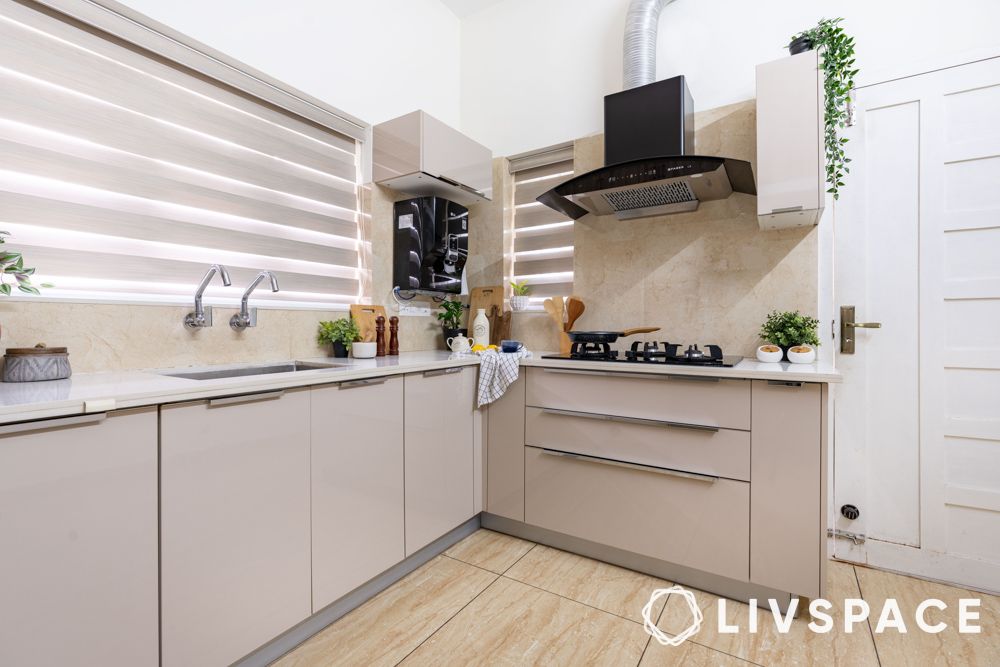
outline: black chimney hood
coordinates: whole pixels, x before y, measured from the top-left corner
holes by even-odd
[[[694,155],[693,103],[684,76],[679,76],[605,96],[605,167],[575,177],[539,196],[538,201],[574,219],[590,213],[597,215],[612,214],[622,220],[692,211],[698,208],[699,202],[726,198],[734,192],[756,195],[753,173],[749,162],[728,158]]]

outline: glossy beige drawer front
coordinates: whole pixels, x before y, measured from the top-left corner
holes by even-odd
[[[527,408],[526,413],[525,444],[529,445],[654,466],[701,473],[745,481],[750,480],[750,433],[746,431],[677,425],[667,422],[581,413],[548,408]]]
[[[602,414],[617,415],[746,430],[750,430],[750,382],[746,380],[717,379],[700,376],[676,376],[653,374],[631,374],[539,368],[529,368],[526,405]]]
[[[658,471],[638,469],[550,454],[539,448],[527,447],[525,451],[526,479],[525,519],[527,523],[584,539],[743,581],[749,577],[749,483],[722,479],[708,481],[671,475]]]

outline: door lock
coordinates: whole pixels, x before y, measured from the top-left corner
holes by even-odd
[[[871,329],[878,329],[882,327],[881,322],[855,322],[855,306],[841,306],[840,311],[840,334],[841,338],[840,351],[844,354],[855,354],[855,337],[854,330],[862,328]]]

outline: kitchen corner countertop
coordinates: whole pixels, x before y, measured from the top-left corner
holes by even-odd
[[[268,374],[206,380],[198,380],[167,376],[160,373],[194,371],[206,368],[175,368],[159,370],[81,373],[64,380],[21,383],[0,383],[0,424],[67,416],[144,406],[333,383],[381,376],[430,371],[452,367],[478,365],[480,359],[474,355],[458,355],[443,351],[402,352],[399,356],[370,359],[334,359],[329,357],[304,359],[298,361],[344,364],[338,367],[276,374]],[[693,375],[711,377],[830,383],[841,382],[841,375],[830,365],[818,364],[761,363],[747,358],[732,368],[634,364],[591,361],[587,362],[540,358],[544,353],[536,353],[533,358],[522,360],[523,366],[585,371],[670,375]],[[222,368],[239,366],[212,366]]]

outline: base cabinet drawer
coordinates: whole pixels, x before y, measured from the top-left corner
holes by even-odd
[[[700,376],[623,373],[546,368],[529,368],[526,401],[528,406],[660,420],[745,430],[750,430],[750,380],[724,379]]]
[[[745,481],[750,481],[750,433],[745,431],[686,425],[656,420],[643,420],[546,408],[526,408],[525,445],[547,448],[659,467],[700,473]]]
[[[715,480],[676,476],[663,471],[620,466],[610,462],[561,456],[536,447],[525,447],[526,486],[525,519],[529,524],[742,581],[749,578],[749,507],[750,487],[748,483],[723,479]]]

